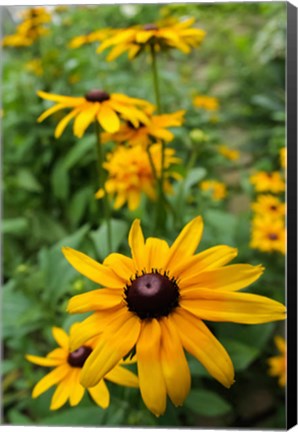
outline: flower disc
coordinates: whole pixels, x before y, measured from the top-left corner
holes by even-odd
[[[89,355],[91,354],[92,350],[90,347],[86,346],[81,346],[76,350],[70,353],[67,359],[69,365],[73,367],[77,367],[81,368],[84,364]]]
[[[85,96],[85,99],[90,102],[102,102],[110,99],[110,95],[106,92],[102,90],[95,90],[97,89],[89,91]]]

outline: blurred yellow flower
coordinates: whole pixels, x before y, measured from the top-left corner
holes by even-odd
[[[255,190],[258,192],[271,191],[269,192],[276,193],[283,192],[285,189],[285,183],[281,175],[278,171],[270,172],[260,171],[250,176],[250,182],[255,186]]]
[[[183,21],[173,20],[164,22],[133,26],[125,29],[117,29],[114,33],[101,43],[97,50],[98,54],[108,48],[112,48],[107,58],[109,62],[119,57],[123,52],[128,52],[128,57],[130,60],[134,58],[145,49],[149,47],[156,52],[166,49],[175,48],[186,54],[190,52],[192,48],[199,46],[205,37],[205,30],[190,27],[194,24],[195,19],[191,18]]]
[[[73,38],[71,40],[69,43],[69,48],[75,49],[80,47],[86,44],[89,44],[94,42],[98,42],[103,40],[114,31],[112,30],[107,28],[105,29],[97,30],[88,34],[84,35],[80,35]]]
[[[214,111],[218,110],[219,106],[219,103],[217,98],[208,96],[200,95],[193,97],[193,105],[198,108],[202,108],[208,111]]]
[[[140,123],[147,124],[149,120],[144,111],[146,109],[153,109],[153,105],[144,100],[130,97],[116,93],[109,94],[101,90],[91,90],[83,97],[75,97],[52,94],[41,91],[37,93],[41,98],[55,102],[57,104],[48,109],[36,121],[41,122],[49,116],[60,110],[67,108],[72,108],[71,112],[64,117],[58,124],[55,130],[55,137],[59,138],[70,121],[74,118],[73,132],[76,137],[81,138],[91,123],[97,121],[105,131],[113,133],[119,130],[120,126],[120,120],[130,121],[136,128]]]
[[[253,219],[252,224],[252,232],[250,244],[251,248],[270,253],[275,251],[280,253],[285,254],[285,227],[283,218],[273,218],[268,215],[260,216],[258,215]]]
[[[113,141],[119,143],[126,143],[130,145],[139,145],[146,147],[152,143],[152,142],[160,139],[166,142],[170,142],[174,138],[174,134],[166,128],[181,126],[184,120],[183,117],[186,112],[182,110],[171,114],[151,115],[147,112],[145,113],[148,115],[149,121],[147,125],[140,123],[136,128],[131,122],[127,122],[121,125],[119,131],[113,134],[106,133],[102,133],[101,138],[103,144],[109,141]]]
[[[281,387],[285,387],[286,383],[286,377],[287,373],[286,368],[286,345],[285,340],[282,336],[277,336],[274,338],[275,344],[280,354],[276,356],[269,358],[268,361],[269,368],[268,373],[269,375],[274,377],[278,377],[278,382]]]
[[[220,145],[218,149],[219,153],[225,157],[226,158],[233,161],[238,160],[240,156],[240,152],[239,151],[228,148],[226,145]]]
[[[258,194],[256,201],[251,204],[252,209],[258,214],[261,215],[267,215],[271,217],[281,217],[285,215],[285,204],[278,199],[278,198],[273,195],[267,194],[260,194],[259,196]]]
[[[150,199],[155,200],[157,197],[156,183],[153,170],[147,152],[141,145],[130,147],[119,146],[114,152],[107,155],[107,161],[102,165],[108,172],[108,178],[105,183],[105,189],[107,194],[115,197],[114,208],[118,209],[127,203],[130,210],[133,211],[139,206],[142,193],[145,193]],[[168,148],[165,151],[165,159],[164,161],[165,175],[164,189],[166,193],[172,193],[172,186],[168,180],[170,177],[179,179],[180,175],[169,170],[171,165],[179,163],[180,159],[175,156],[175,150]],[[151,157],[156,170],[156,174],[159,176],[161,172],[162,152],[162,148],[161,144],[157,143],[150,147]],[[96,194],[96,198],[102,198],[104,195],[104,190],[100,188]]]
[[[227,194],[227,192],[225,184],[216,180],[204,180],[206,181],[202,181],[199,185],[200,189],[204,191],[210,191],[211,193],[212,198],[216,201],[221,200],[225,198]]]
[[[31,72],[37,76],[42,76],[44,72],[41,59],[35,58],[37,59],[33,59],[27,62],[25,65],[26,70],[30,71]]]
[[[280,164],[283,169],[286,169],[286,166],[287,151],[286,147],[280,149]]]
[[[79,324],[72,324],[70,331],[70,337],[62,328],[56,327],[52,327],[52,334],[59,347],[48,353],[45,358],[29,354],[25,356],[27,360],[37,365],[54,368],[35,385],[32,392],[32,397],[36,398],[53,386],[58,385],[51,399],[50,410],[56,410],[62,407],[68,400],[71,407],[79,404],[83,397],[85,392],[85,388],[81,385],[80,380],[81,371],[84,364],[96,345],[96,339],[87,340],[79,347],[75,351],[70,351],[70,342]],[[138,387],[138,377],[130,371],[121,366],[126,362],[120,362],[94,386],[87,389],[88,392],[96,404],[103,408],[108,408],[110,401],[110,394],[104,380],[105,379],[118,384],[130,387]]]

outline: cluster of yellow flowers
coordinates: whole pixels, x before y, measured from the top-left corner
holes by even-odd
[[[285,255],[285,205],[283,201],[274,194],[278,194],[284,192],[285,188],[285,184],[283,176],[279,171],[271,172],[260,171],[250,176],[250,182],[254,185],[256,192],[259,192],[256,202],[252,203],[252,209],[254,212],[252,223],[252,233],[250,245],[253,248],[267,253],[278,252]],[[285,149],[281,149],[281,163],[283,169],[285,167],[284,160]]]
[[[263,296],[240,291],[259,279],[265,269],[261,265],[237,264],[226,265],[237,255],[237,249],[219,244],[196,254],[203,232],[203,220],[199,215],[186,224],[171,245],[157,237],[144,238],[140,220],[135,218],[130,228],[128,240],[131,256],[111,252],[102,263],[78,251],[65,246],[62,251],[66,259],[77,271],[101,287],[72,297],[66,306],[69,313],[91,313],[87,318],[71,327],[69,334],[57,326],[51,330],[58,346],[44,357],[27,354],[27,359],[37,365],[54,368],[34,386],[32,397],[36,397],[56,385],[50,409],[58,409],[68,401],[72,407],[80,402],[86,389],[97,404],[103,408],[109,406],[109,393],[105,380],[131,387],[139,387],[142,398],[149,410],[158,417],[166,411],[167,395],[175,406],[183,405],[191,386],[191,377],[186,352],[195,357],[215,379],[228,389],[234,382],[234,368],[229,354],[203,321],[254,324],[285,319],[285,307],[281,303]],[[130,211],[139,205],[141,191],[154,201],[158,180],[163,179],[162,186],[167,193],[171,191],[170,177],[180,178],[170,167],[180,162],[173,149],[164,146],[173,139],[173,134],[166,128],[182,125],[184,112],[180,111],[170,114],[154,113],[156,107],[144,100],[96,89],[81,97],[75,97],[39,92],[39,97],[56,103],[38,118],[39,123],[62,109],[71,109],[69,113],[61,118],[55,130],[55,137],[59,138],[72,119],[74,135],[80,139],[90,125],[95,124],[99,153],[107,140],[116,142],[115,148],[100,165],[108,172],[108,177],[97,192],[97,199],[110,195],[115,199],[114,208],[121,208],[127,201]],[[99,33],[94,38],[103,40],[98,52],[113,47],[108,57],[109,62],[126,51],[131,59],[148,49],[152,56],[164,49],[176,48],[185,53],[200,45],[205,35],[203,30],[191,27],[195,20],[189,19],[179,22],[175,21],[163,26],[159,23]],[[136,365],[137,375],[127,368],[132,363]],[[73,45],[78,46],[86,41],[76,39]]]

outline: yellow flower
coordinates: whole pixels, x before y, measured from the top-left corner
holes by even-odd
[[[111,62],[125,52],[128,52],[128,58],[133,59],[145,49],[150,47],[156,52],[166,49],[172,48],[176,48],[186,54],[190,52],[192,48],[200,45],[205,36],[205,32],[199,28],[190,28],[196,19],[191,18],[180,22],[177,20],[169,22],[143,25],[138,25],[124,29],[118,29],[109,37],[101,43],[97,50],[98,54],[106,49],[113,47],[106,59]]]
[[[45,357],[41,357],[33,355],[26,355],[27,360],[37,365],[54,368],[35,385],[32,392],[32,397],[36,398],[53,386],[57,385],[51,401],[50,409],[55,410],[59,409],[69,400],[70,406],[75,406],[79,404],[85,393],[85,389],[80,383],[80,378],[82,367],[87,359],[93,351],[96,342],[95,339],[87,341],[75,350],[70,351],[70,339],[73,335],[78,324],[76,323],[70,328],[70,337],[63,329],[56,327],[52,327],[52,333],[54,338],[59,346],[49,353]],[[118,384],[130,387],[138,387],[138,377],[130,371],[118,364],[102,377],[102,378],[95,386],[87,389],[90,395],[97,405],[103,408],[108,408],[110,401],[109,391],[105,383],[104,378]]]
[[[214,180],[204,180],[206,181],[202,181],[199,185],[200,189],[204,191],[210,191],[212,194],[212,199],[216,201],[221,200],[225,198],[227,194],[226,187],[224,183]]]
[[[171,114],[151,115],[147,112],[149,119],[148,125],[140,123],[136,128],[132,123],[128,122],[121,125],[119,131],[114,134],[102,133],[101,140],[104,143],[111,141],[122,143],[126,143],[133,146],[136,145],[140,145],[146,148],[149,145],[154,141],[162,139],[166,142],[171,142],[175,135],[166,128],[181,126],[185,112],[184,109]]]
[[[56,102],[57,104],[46,110],[38,119],[38,122],[42,122],[44,119],[60,110],[67,108],[72,108],[71,112],[64,117],[58,124],[55,130],[55,137],[59,138],[70,121],[74,118],[73,132],[76,137],[81,138],[87,128],[92,122],[97,121],[105,131],[113,133],[119,130],[120,126],[120,120],[130,121],[136,127],[141,123],[147,124],[148,120],[147,115],[142,111],[146,108],[153,109],[151,104],[145,100],[129,97],[122,94],[115,93],[109,94],[101,90],[91,90],[83,97],[75,97],[52,94],[41,91],[37,92],[41,98]]]
[[[250,244],[250,248],[257,249],[263,252],[272,252],[276,251],[285,254],[285,231],[284,220],[281,218],[273,218],[268,215],[262,216],[257,216],[253,219],[252,226],[252,236]]]
[[[96,385],[107,372],[135,347],[140,389],[145,405],[157,416],[163,414],[166,408],[167,393],[175,406],[182,405],[189,392],[191,377],[184,350],[197,358],[211,375],[228,389],[234,382],[234,369],[229,355],[203,321],[229,322],[249,324],[264,323],[285,318],[285,308],[281,303],[259,295],[236,292],[257,280],[265,269],[260,265],[237,264],[226,266],[237,254],[237,249],[222,245],[215,246],[194,255],[202,237],[203,225],[201,217],[196,217],[186,225],[171,246],[161,239],[150,237],[145,241],[138,218],[132,223],[128,239],[132,258],[116,253],[110,254],[102,264],[82,253],[68,247],[62,249],[67,260],[77,271],[103,287],[71,298],[67,308],[70,313],[94,312],[88,318],[81,322],[72,343],[72,350],[82,345],[88,339],[100,335],[100,339],[82,369],[81,382],[87,387]]]
[[[25,68],[37,76],[42,76],[44,72],[43,70],[42,63],[41,59],[36,58],[29,61],[25,64]]]
[[[287,151],[286,147],[280,149],[280,164],[283,169],[286,169],[286,165]]]
[[[156,200],[156,185],[154,175],[147,151],[141,146],[128,147],[120,146],[114,152],[107,155],[107,161],[102,165],[108,172],[108,178],[105,183],[105,189],[108,195],[115,197],[114,208],[119,209],[127,202],[129,208],[132,212],[139,206],[142,193],[144,193],[152,200]],[[167,179],[171,177],[178,179],[181,177],[176,173],[168,171],[171,165],[181,161],[174,156],[175,150],[167,148],[165,151],[165,159],[164,161],[165,175],[164,189],[166,193],[172,193],[172,187],[170,183]],[[157,143],[152,145],[150,149],[152,160],[156,170],[158,177],[161,172],[162,150],[162,145]],[[104,195],[104,190],[100,189],[96,194],[96,198],[102,198]]]
[[[94,42],[98,42],[104,40],[107,36],[111,34],[112,30],[108,29],[100,29],[102,30],[97,30],[86,35],[82,35],[72,38],[69,44],[69,48],[75,49],[81,47],[82,45],[89,44]]]
[[[275,344],[280,354],[277,356],[272,357],[268,359],[269,369],[268,373],[270,376],[279,377],[278,382],[281,387],[285,387],[286,383],[286,345],[285,340],[282,336],[277,336],[274,338]]]
[[[218,110],[219,106],[219,103],[217,98],[208,96],[199,95],[193,98],[193,104],[195,107],[202,108],[208,111],[214,111]]]
[[[283,179],[282,178],[280,173],[276,171],[275,172],[271,172],[260,171],[250,176],[250,182],[255,186],[255,190],[259,192],[269,191],[273,193],[277,193],[282,192],[285,190],[285,184]]]
[[[234,161],[239,159],[240,155],[239,151],[230,149],[226,146],[225,145],[221,145],[218,150],[220,154],[227,158],[228,159]]]
[[[256,202],[252,203],[251,207],[257,214],[262,215],[267,215],[273,217],[283,217],[285,214],[285,204],[282,202],[276,197],[272,195],[268,194],[262,194],[257,197],[257,198]]]

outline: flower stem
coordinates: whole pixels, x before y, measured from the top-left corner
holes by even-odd
[[[153,84],[154,88],[155,98],[157,109],[158,114],[162,113],[161,112],[160,89],[159,91],[159,79],[158,75],[157,62],[155,50],[153,45],[150,45],[151,61],[152,72],[153,80]]]
[[[107,194],[105,186],[104,177],[103,165],[104,161],[104,156],[100,136],[101,130],[100,126],[96,120],[95,123],[96,144],[97,154],[97,164],[99,184],[99,188],[104,191],[103,200],[103,206],[104,216],[107,228],[107,242],[110,253],[112,250],[112,241],[111,224],[110,215],[111,213]]]

